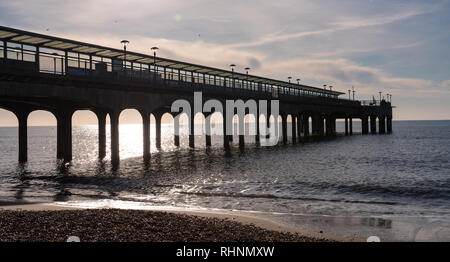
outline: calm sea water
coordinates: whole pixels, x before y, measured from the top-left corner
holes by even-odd
[[[393,240],[450,240],[450,121],[394,121],[394,133],[387,135],[355,135],[350,137],[340,136],[322,141],[264,147],[256,147],[248,136],[246,148],[242,151],[235,147],[228,153],[222,149],[222,137],[213,136],[213,147],[209,149],[204,148],[204,137],[196,136],[196,150],[189,149],[185,130],[181,137],[181,149],[173,146],[173,129],[171,125],[163,125],[163,148],[159,151],[155,148],[154,136],[152,132],[152,157],[150,163],[144,164],[142,158],[142,129],[140,125],[124,125],[120,126],[121,154],[122,160],[119,169],[113,169],[108,159],[101,161],[97,160],[97,126],[73,127],[73,149],[74,161],[69,165],[62,165],[55,160],[56,150],[56,127],[29,127],[29,162],[24,165],[17,164],[17,127],[0,127],[0,201],[6,202],[17,201],[78,203],[117,206],[192,208],[196,209],[237,210],[276,220],[282,223],[314,231],[324,230],[328,233],[363,237],[367,234],[375,234]],[[343,124],[338,121],[338,131],[343,131]],[[357,132],[360,124],[355,124]]]

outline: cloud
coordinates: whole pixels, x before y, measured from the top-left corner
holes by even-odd
[[[365,27],[379,26],[393,23],[398,21],[405,20],[412,17],[420,15],[432,13],[434,10],[434,8],[429,10],[418,10],[408,11],[404,13],[394,15],[374,17],[369,19],[365,18],[346,18],[340,19],[343,21],[333,22],[331,24],[331,28],[318,30],[299,32],[292,33],[286,34],[270,34],[256,40],[250,42],[236,43],[228,45],[229,48],[234,48],[253,47],[278,42],[282,42],[290,40],[295,39],[316,35],[324,35],[338,32],[339,31],[357,29]]]

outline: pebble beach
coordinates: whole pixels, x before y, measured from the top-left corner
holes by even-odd
[[[38,211],[22,210],[0,210],[0,242],[66,242],[71,235],[79,238],[81,242],[318,242],[331,241],[328,239],[301,235],[297,233],[292,233],[269,230],[250,224],[245,224],[225,219],[163,212],[135,210],[111,209],[80,209],[75,210],[42,210]]]

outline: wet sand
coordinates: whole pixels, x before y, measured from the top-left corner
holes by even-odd
[[[120,241],[145,242],[149,241],[176,242],[309,242],[348,240],[297,232],[295,229],[282,226],[272,221],[236,214],[228,214],[209,211],[153,211],[101,208],[103,209],[84,209],[67,207],[48,204],[26,204],[24,205],[2,205],[0,213],[0,241],[18,241],[57,242],[66,241],[69,236],[77,236],[83,241]]]

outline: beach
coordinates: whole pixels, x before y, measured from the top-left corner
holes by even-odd
[[[291,229],[263,219],[236,215],[229,215],[212,212],[180,211],[152,211],[102,208],[98,209],[86,209],[62,207],[49,204],[27,204],[23,205],[5,205],[1,207],[0,216],[0,242],[66,242],[69,237],[74,236],[78,237],[81,242],[328,242],[337,240],[318,235],[302,234]]]

